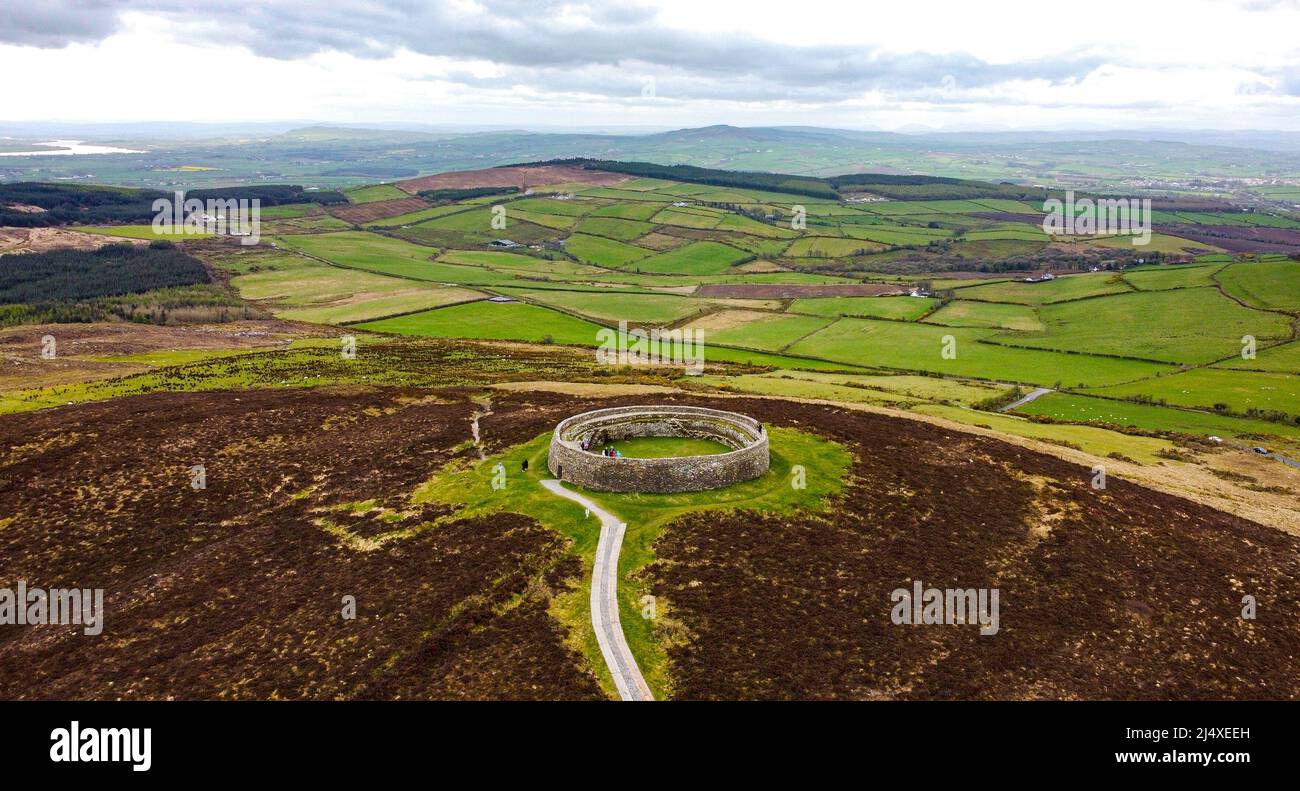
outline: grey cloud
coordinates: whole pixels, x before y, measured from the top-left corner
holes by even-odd
[[[73,0],[15,0],[5,3],[0,18],[0,42],[4,43],[47,48],[64,47],[71,43],[96,42],[115,32],[119,25],[118,12],[125,5],[118,2],[77,2]]]
[[[55,46],[106,35],[116,28],[115,10],[128,8],[166,15],[197,27],[193,34],[211,41],[241,44],[264,58],[295,59],[326,51],[339,51],[366,58],[383,58],[402,47],[421,54],[490,61],[508,69],[504,81],[550,91],[567,82],[573,89],[617,97],[625,94],[628,77],[586,71],[621,69],[636,73],[637,92],[642,74],[654,75],[666,93],[695,98],[758,100],[788,98],[830,100],[849,98],[870,90],[902,93],[931,90],[952,74],[961,89],[983,87],[1017,79],[1042,79],[1057,83],[1080,79],[1105,61],[1094,55],[1076,53],[1048,59],[992,64],[966,54],[895,54],[848,46],[800,47],[739,35],[706,34],[658,26],[654,10],[642,5],[599,1],[574,5],[552,0],[488,0],[475,7],[411,0],[333,0],[329,2],[228,0],[210,7],[141,0],[131,3],[101,0],[87,12],[68,3],[57,3],[0,24],[0,40]],[[573,26],[561,20],[561,6],[575,7],[593,21],[591,26]]]

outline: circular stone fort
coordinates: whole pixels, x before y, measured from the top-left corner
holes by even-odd
[[[719,410],[679,405],[610,407],[576,415],[557,424],[549,447],[548,468],[556,478],[598,491],[668,493],[715,489],[759,477],[769,469],[769,442],[763,424],[745,415]],[[641,437],[693,438],[714,441],[732,449],[724,453],[657,458],[607,457],[596,449],[606,444]]]

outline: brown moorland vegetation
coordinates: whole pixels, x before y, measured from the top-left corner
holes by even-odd
[[[395,183],[397,187],[411,194],[426,190],[471,188],[478,187],[517,187],[521,190],[539,186],[569,183],[581,183],[596,186],[612,186],[632,179],[629,175],[608,172],[563,165],[522,165],[443,173]]]
[[[419,522],[441,515],[434,509],[410,515],[405,493],[463,450],[474,405],[463,398],[431,399],[427,391],[351,389],[154,394],[12,416],[0,421],[0,441],[7,450],[0,468],[0,585],[104,587],[106,624],[100,637],[84,636],[78,627],[6,628],[0,635],[0,698],[600,698],[598,684],[565,642],[565,631],[547,613],[548,602],[581,571],[562,537],[521,516],[451,521],[397,540],[382,541],[390,513],[405,512]],[[190,465],[206,466],[207,489],[190,488]],[[356,596],[356,620],[342,618],[342,596]]]
[[[759,518],[747,513],[691,515],[669,524],[655,546],[657,561],[649,570],[654,594],[666,599],[677,629],[692,637],[669,650],[676,697],[686,699],[1197,699],[1296,698],[1300,690],[1300,539],[1279,530],[1110,477],[1105,490],[1092,489],[1093,471],[1043,453],[929,424],[831,407],[764,399],[709,399],[666,396],[655,399],[737,410],[771,423],[821,433],[853,449],[857,458],[846,491],[828,514]],[[891,592],[917,581],[939,588],[999,588],[1000,632],[982,637],[975,625],[913,627],[891,623]],[[645,402],[645,396],[576,403],[559,394],[517,393],[498,403],[483,425],[496,441],[513,445],[545,431],[561,416],[599,405]],[[1257,598],[1257,619],[1241,618],[1243,595]]]
[[[669,525],[657,543],[653,593],[669,600],[673,614],[693,639],[669,650],[677,697],[683,698],[1138,699],[1294,699],[1300,692],[1300,539],[1275,529],[1110,477],[1104,492],[1091,489],[1092,471],[1045,454],[931,425],[836,409],[771,402],[730,403],[730,407],[779,424],[797,424],[825,434],[857,450],[850,486],[829,517],[688,516]],[[938,588],[1000,588],[1000,632],[981,637],[976,626],[905,626],[890,622],[891,590],[910,587],[914,579]],[[1257,620],[1242,619],[1242,598],[1249,593],[1258,599]]]
[[[476,457],[465,444],[476,405],[465,390],[345,388],[144,395],[0,418],[0,584],[105,586],[107,625],[100,639],[71,628],[30,628],[0,632],[0,697],[575,698],[601,696],[598,686],[546,609],[579,571],[564,539],[521,515],[462,520],[430,506],[412,514],[409,492],[451,459]],[[670,615],[661,628],[686,639],[669,647],[670,673],[677,698],[1295,698],[1300,688],[1300,538],[1111,476],[1104,491],[1091,489],[1091,470],[1025,448],[920,422],[814,404],[662,394],[653,400],[722,407],[833,438],[857,456],[845,490],[826,513],[784,517],[710,513],[678,519],[664,527],[646,578]],[[919,579],[927,586],[1000,589],[1000,632],[982,637],[974,625],[914,627],[890,623],[891,591]],[[489,450],[530,441],[576,410],[646,401],[647,395],[595,400],[552,391],[496,392],[480,427]],[[207,465],[208,489],[189,489],[189,464]],[[357,620],[340,619],[340,596],[357,596]],[[1258,598],[1257,620],[1239,617],[1247,593]],[[396,529],[439,517],[438,527],[399,535]]]
[[[329,213],[338,218],[354,224],[360,224],[419,211],[429,207],[429,204],[419,198],[411,197],[351,205],[330,207]]]

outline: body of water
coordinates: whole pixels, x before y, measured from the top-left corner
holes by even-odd
[[[10,152],[0,152],[0,157],[31,156],[82,155],[140,153],[145,153],[142,151],[108,146],[92,145],[85,144],[84,141],[68,140],[57,140],[35,145],[48,146],[51,150],[41,150]]]

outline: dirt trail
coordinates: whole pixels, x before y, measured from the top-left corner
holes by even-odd
[[[486,397],[481,399],[475,399],[475,403],[482,407],[473,413],[471,421],[471,431],[474,444],[479,455],[480,460],[486,460],[487,456],[481,440],[481,432],[480,423],[481,419],[492,415],[492,403],[491,399]]]

